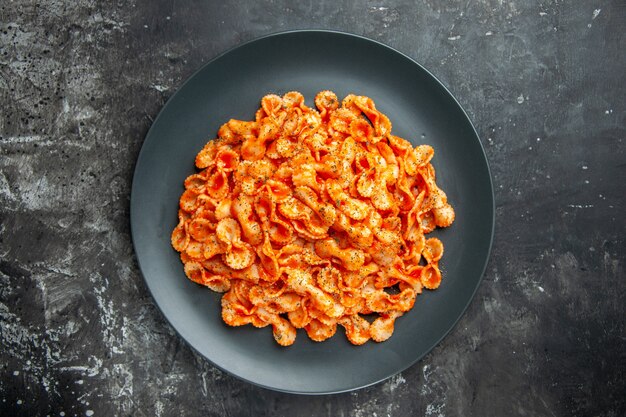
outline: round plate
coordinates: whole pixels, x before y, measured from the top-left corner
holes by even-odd
[[[490,252],[494,226],[494,202],[491,178],[484,151],[476,132],[466,114],[448,90],[430,73],[408,57],[380,43],[354,35],[325,31],[296,31],[267,36],[244,44],[216,58],[193,75],[166,104],[149,131],[138,158],[133,181],[131,201],[131,222],[133,242],[140,268],[157,305],[181,337],[216,366],[244,380],[274,390],[306,394],[322,394],[349,391],[379,382],[407,368],[427,353],[451,330],[470,302],[481,280]],[[177,252],[170,245],[170,233],[177,223],[178,203],[185,177],[195,172],[194,158],[209,139],[215,138],[219,127],[230,118],[252,120],[263,95],[270,93],[282,94],[293,90],[302,92],[311,107],[316,93],[326,89],[332,90],[341,98],[350,93],[369,96],[392,121],[394,134],[411,141],[414,145],[425,143],[434,146],[437,180],[456,212],[456,220],[452,227],[434,232],[445,244],[445,253],[441,265],[443,278],[440,289],[419,294],[413,310],[397,320],[393,336],[384,343],[369,342],[362,346],[352,346],[340,329],[333,338],[322,343],[312,342],[301,329],[294,345],[285,349],[275,343],[270,330],[246,326],[235,328],[225,325],[221,319],[220,295],[187,279]]]

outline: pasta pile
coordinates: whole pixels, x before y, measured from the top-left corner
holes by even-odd
[[[435,181],[435,171],[430,162],[434,154],[433,147],[426,145],[414,147],[407,141],[391,134],[391,122],[367,96],[348,95],[340,104],[333,91],[321,91],[315,98],[316,110],[305,105],[303,95],[297,92],[263,97],[254,121],[231,120],[220,127],[217,139],[209,141],[196,157],[195,164],[201,171],[185,179],[185,190],[180,199],[179,222],[171,236],[172,247],[179,252],[188,279],[222,293],[222,319],[229,325],[272,326],[275,341],[284,347],[294,343],[297,329],[303,328],[313,341],[323,341],[333,336],[340,324],[351,344],[360,345],[371,339],[377,342],[387,340],[393,333],[395,320],[411,309],[422,288],[437,289],[442,277],[438,266],[444,247],[438,238],[425,238],[436,226],[447,227],[454,221],[454,211]]]

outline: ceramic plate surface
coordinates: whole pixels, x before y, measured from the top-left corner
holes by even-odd
[[[193,75],[166,104],[148,132],[136,165],[131,195],[131,225],[134,246],[141,271],[158,307],[184,340],[216,366],[244,380],[270,389],[301,394],[319,394],[343,392],[377,383],[409,367],[431,350],[453,327],[468,306],[481,280],[489,257],[494,227],[494,203],[492,183],[485,154],[475,130],[460,105],[443,85],[426,70],[408,57],[378,42],[343,33],[322,31],[298,31],[271,35],[246,43],[216,58]],[[439,289],[418,295],[414,309],[397,320],[393,336],[384,343],[369,342],[362,346],[351,346],[340,327],[334,337],[322,343],[312,342],[301,329],[293,346],[285,348],[276,345],[269,328],[259,329],[249,326],[235,328],[226,326],[221,319],[220,295],[191,282],[185,277],[178,253],[170,247],[170,233],[177,223],[178,203],[185,177],[195,172],[194,158],[208,140],[216,137],[218,127],[231,118],[252,120],[263,96],[268,93],[282,94],[295,90],[302,93],[311,107],[316,93],[326,89],[334,91],[341,99],[350,93],[369,96],[392,121],[394,134],[417,144],[431,144],[435,150],[434,165],[439,186],[445,191],[456,212],[456,221],[451,227],[432,233],[444,242],[445,252],[442,262],[443,280]]]

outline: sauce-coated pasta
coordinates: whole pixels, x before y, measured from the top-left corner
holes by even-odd
[[[217,139],[209,141],[194,160],[200,171],[184,180],[185,190],[180,199],[179,221],[171,236],[172,247],[179,252],[188,279],[222,293],[222,318],[229,325],[271,326],[275,340],[283,347],[295,343],[296,329],[303,328],[313,341],[322,341],[334,336],[338,325],[343,327],[350,342],[358,346],[372,339],[377,342],[387,340],[393,333],[395,320],[411,309],[423,288],[434,290],[440,286],[441,274],[438,264],[445,248],[439,239],[425,237],[437,227],[448,227],[454,220],[455,214],[444,193],[435,183],[435,171],[430,162],[434,155],[433,147],[426,145],[413,147],[408,141],[393,135],[390,119],[377,110],[372,100],[364,96],[349,95],[340,103],[332,91],[321,91],[315,98],[316,109],[307,106],[299,92],[264,96],[254,121],[231,120],[220,127]]]

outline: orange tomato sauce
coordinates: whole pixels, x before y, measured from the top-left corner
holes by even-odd
[[[367,96],[348,95],[341,103],[332,91],[321,91],[315,98],[315,108],[307,107],[301,93],[290,92],[281,97],[271,94],[264,97],[253,121],[230,120],[219,128],[217,139],[209,141],[194,160],[199,172],[188,177],[180,201],[179,222],[171,234],[172,247],[180,253],[186,276],[192,281],[224,294],[221,301],[223,322],[232,326],[251,324],[256,327],[272,326],[275,341],[284,347],[293,344],[301,327],[313,341],[323,341],[333,336],[340,325],[350,342],[358,346],[371,339],[377,342],[387,340],[393,333],[395,320],[411,309],[423,288],[433,290],[439,287],[442,277],[438,264],[445,250],[440,239],[425,237],[437,227],[448,227],[456,216],[444,192],[437,186],[431,161],[435,151],[428,145],[412,146],[408,141],[393,135],[391,122]]]

